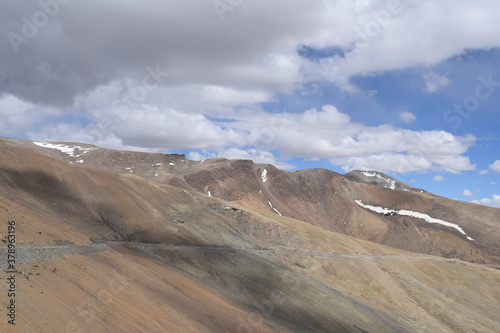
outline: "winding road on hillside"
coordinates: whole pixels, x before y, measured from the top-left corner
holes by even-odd
[[[34,261],[60,257],[79,255],[86,256],[109,251],[115,251],[110,245],[119,245],[142,250],[157,249],[173,251],[230,251],[235,252],[242,251],[262,255],[286,255],[343,259],[364,259],[372,261],[387,259],[423,260],[442,261],[457,263],[461,260],[425,255],[413,255],[401,256],[377,254],[339,253],[300,250],[281,248],[277,249],[241,248],[213,246],[180,245],[160,244],[153,244],[129,242],[108,242],[106,243],[97,243],[90,245],[60,245],[38,246],[24,246],[16,247],[16,264],[22,264]],[[0,247],[0,258],[7,258],[7,253],[8,249],[5,247]],[[6,266],[6,260],[1,260],[0,268]]]

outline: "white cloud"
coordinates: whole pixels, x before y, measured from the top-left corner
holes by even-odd
[[[434,73],[424,74],[423,78],[426,85],[426,91],[429,93],[436,93],[442,88],[448,86],[451,82],[451,80],[445,75],[439,75]]]
[[[39,107],[31,103],[22,100],[12,95],[6,95],[2,96],[0,95],[0,118],[2,119],[0,122],[0,133],[13,134],[31,129],[36,125],[40,123],[45,119],[51,116],[56,116],[61,113],[56,109],[51,107]]]
[[[413,113],[405,111],[405,112],[400,113],[399,118],[407,124],[409,124],[416,120],[416,116]]]
[[[491,180],[490,185],[496,185],[496,182],[492,181]]]
[[[208,158],[215,158],[217,157],[215,154],[204,151],[205,152],[198,152],[194,151],[188,153],[187,157],[189,160],[198,161],[202,161]]]
[[[491,170],[497,173],[500,173],[500,160],[496,160],[496,161],[488,166],[490,170]]]
[[[495,14],[500,10],[500,4],[495,2],[472,2],[464,0],[424,1],[366,1],[363,5],[347,0],[327,2],[321,0],[301,1],[279,0],[270,2],[248,1],[226,13],[224,21],[220,21],[211,1],[195,1],[151,0],[146,3],[89,1],[67,3],[27,44],[18,45],[17,55],[8,38],[0,39],[0,60],[3,84],[0,90],[34,102],[61,105],[70,105],[74,98],[115,80],[126,77],[141,81],[146,67],[159,65],[170,72],[169,78],[160,83],[164,88],[195,87],[209,94],[214,88],[219,96],[213,101],[235,105],[271,96],[277,92],[288,92],[305,82],[326,79],[349,85],[349,77],[423,65],[432,65],[470,49],[500,47],[500,40],[495,32],[500,30],[500,23]],[[41,9],[38,3],[4,2],[0,35],[7,36],[11,33],[21,34],[23,16],[30,17]],[[346,51],[344,56],[337,55],[318,61],[310,61],[298,55],[296,50],[303,46],[318,48],[339,48]],[[429,91],[435,91],[449,82],[445,76],[430,73],[427,77]]]
[[[495,194],[490,198],[484,198],[477,200],[473,200],[474,203],[490,206],[498,208],[500,208],[500,195]]]
[[[433,180],[439,182],[443,181],[446,179],[441,175],[435,175],[437,176],[433,177]]]
[[[462,196],[464,196],[468,197],[473,196],[473,194],[470,190],[466,189],[465,188],[462,192]]]
[[[400,69],[418,65],[432,65],[470,49],[499,46],[500,40],[491,30],[500,28],[500,24],[493,13],[498,9],[499,4],[495,4],[495,8],[486,6],[484,2],[476,6],[464,0],[455,1],[447,0],[438,2],[424,1],[402,1],[400,13],[395,15],[391,15],[385,27],[377,24],[370,12],[379,12],[385,10],[384,6],[392,2],[373,2],[363,10],[357,10],[357,20],[353,20],[355,27],[355,33],[343,35],[342,43],[348,50],[350,45],[357,45],[343,58],[327,59],[323,62],[325,67],[330,69],[330,75],[336,75],[344,78],[348,78],[354,75],[363,75],[379,71]],[[415,22],[425,22],[425,24],[415,24]],[[349,13],[343,13],[349,17]]]
[[[2,134],[26,130],[33,139],[91,142],[106,147],[124,149],[160,150],[171,149],[205,150],[217,155],[240,156],[281,163],[276,157],[326,158],[346,171],[355,168],[397,172],[418,171],[443,171],[457,173],[476,168],[464,154],[476,139],[470,136],[456,136],[444,131],[411,131],[387,125],[370,126],[355,121],[332,106],[295,113],[266,113],[257,105],[274,100],[278,94],[303,89],[305,83],[323,80],[333,81],[347,90],[356,91],[349,79],[355,76],[411,67],[433,65],[469,49],[500,47],[498,11],[500,3],[491,2],[487,4],[462,0],[424,1],[401,1],[400,6],[393,6],[394,2],[372,1],[248,1],[228,13],[222,23],[210,1],[151,0],[146,3],[87,0],[69,2],[29,43],[19,45],[19,54],[15,54],[7,37],[0,40],[0,96],[0,110]],[[4,2],[2,9],[1,36],[21,29],[21,18],[41,10],[37,3]],[[346,53],[315,61],[300,56],[296,50],[304,46],[315,48],[341,48]],[[429,92],[449,84],[446,77],[430,73],[427,77]],[[55,110],[41,105],[71,106],[60,112],[66,117],[41,126],[33,126],[55,115]],[[399,116],[407,124],[417,118],[408,111]]]
[[[484,169],[480,171],[479,174],[480,175],[484,175],[489,174],[489,171]]]
[[[133,144],[145,147],[167,147],[179,149],[217,149],[226,145],[233,146],[239,146],[245,143],[243,136],[231,129],[224,129],[218,126],[201,114],[188,114],[172,109],[165,109],[161,110],[154,108],[145,108],[136,110],[128,116],[127,120],[116,120],[114,134],[126,144]]]
[[[78,130],[77,126],[72,124],[50,126],[37,136],[36,132],[31,133],[32,138],[37,139],[62,141],[65,137],[75,141],[90,141],[96,145],[122,149],[127,146],[151,149],[169,149],[202,150],[231,153],[244,153],[243,158],[253,158],[265,161],[261,152],[275,152],[284,158],[299,157],[311,159],[327,158],[335,165],[340,166],[346,171],[354,169],[371,169],[387,172],[430,171],[443,171],[457,173],[475,168],[468,158],[463,155],[476,140],[473,136],[458,137],[443,131],[413,131],[394,127],[389,125],[369,126],[352,121],[348,115],[337,110],[334,106],[326,105],[320,110],[311,109],[301,113],[268,113],[256,108],[244,110],[232,114],[220,113],[215,120],[198,112],[184,112],[168,107],[161,109],[152,105],[143,104],[132,111],[123,113],[120,109],[107,109],[98,104],[92,112],[93,123],[85,128],[83,132]]]

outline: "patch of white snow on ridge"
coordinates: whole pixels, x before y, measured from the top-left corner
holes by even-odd
[[[396,181],[388,179],[383,177],[379,174],[375,172],[369,173],[371,172],[360,172],[367,177],[375,177],[380,179],[386,182],[387,184],[387,185],[383,187],[388,188],[394,190],[396,187]]]
[[[454,228],[467,237],[468,240],[473,241],[475,240],[468,236],[462,228],[456,224],[442,220],[430,217],[429,215],[417,212],[406,210],[391,210],[391,209],[363,204],[362,200],[355,200],[356,204],[366,209],[368,209],[381,214],[396,214],[404,216],[410,216],[410,217],[422,219],[429,223],[435,223]]]
[[[377,175],[374,171],[373,173],[367,172],[361,172],[362,174],[368,177],[373,177]]]
[[[273,207],[273,206],[271,202],[269,201],[267,201],[267,202],[272,209]]]
[[[161,163],[157,163],[153,166],[161,166],[163,164]]]
[[[175,166],[175,164],[171,162],[171,163],[168,164],[171,166]]]
[[[371,210],[380,214],[384,214],[395,213],[395,211],[390,209],[376,206],[367,205],[363,204],[361,200],[355,200],[356,203],[360,206],[367,209]]]
[[[282,216],[282,215],[277,209],[273,208],[273,209],[278,215]]]
[[[268,170],[264,169],[261,174],[262,181],[265,183],[266,182],[268,178],[267,177],[267,171]]]
[[[89,152],[90,151],[98,149],[99,148],[87,148],[79,146],[70,146],[62,144],[54,144],[46,142],[42,142],[34,141],[33,143],[38,146],[46,148],[55,149],[60,151],[70,156],[77,157],[79,157]],[[82,153],[78,154],[76,153],[76,150],[78,150]]]

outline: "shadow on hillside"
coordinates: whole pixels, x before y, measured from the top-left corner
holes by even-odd
[[[319,281],[292,271],[277,260],[239,251],[235,249],[206,250],[197,248],[192,251],[182,251],[158,249],[141,250],[137,248],[124,246],[132,251],[154,259],[158,259],[170,265],[183,270],[201,282],[213,288],[238,305],[251,311],[249,321],[240,323],[252,332],[259,317],[268,318],[274,320],[295,332],[368,332],[359,327],[364,325],[356,322],[357,313],[362,313],[366,318],[370,318],[375,327],[382,327],[389,332],[407,332],[398,326],[386,315],[342,293]]]
[[[69,186],[57,178],[46,172],[36,170],[28,171],[20,171],[8,168],[0,168],[0,182],[6,190],[11,189],[13,194],[20,190],[42,201],[52,203],[56,202],[65,203],[77,204],[81,203],[81,199],[77,195]]]

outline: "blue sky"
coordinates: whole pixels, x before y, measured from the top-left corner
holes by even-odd
[[[214,157],[245,158],[291,170],[321,167],[344,173],[354,169],[379,170],[410,184],[447,197],[500,207],[500,114],[500,35],[499,4],[485,0],[473,2],[462,0],[424,1],[403,0],[277,1],[233,1],[222,7],[208,1],[187,2],[151,0],[146,3],[86,1],[65,3],[54,0],[49,9],[35,2],[29,4],[3,1],[0,27],[0,76],[0,135],[37,140],[85,142],[116,149],[185,153],[193,160]]]

